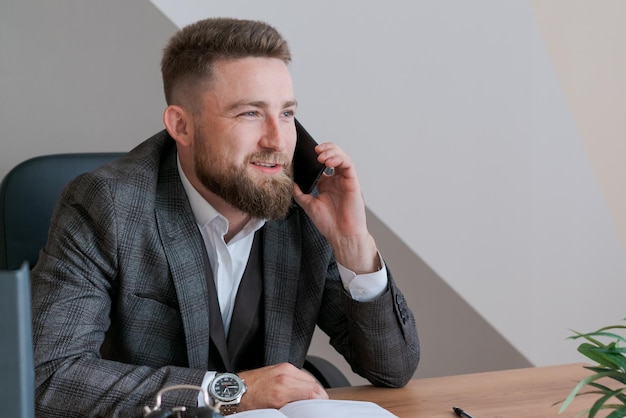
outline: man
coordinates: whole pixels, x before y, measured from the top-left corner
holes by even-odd
[[[377,386],[401,387],[411,378],[420,356],[414,317],[384,264],[366,225],[364,203],[353,163],[339,147],[329,142],[317,146],[318,160],[334,170],[334,175],[321,178],[316,194],[304,194],[292,180],[292,160],[296,139],[294,117],[297,105],[288,68],[290,53],[286,42],[273,28],[261,22],[210,18],[182,29],[170,40],[163,55],[162,68],[167,105],[163,117],[166,128],[115,162],[75,179],[64,191],[53,216],[48,242],[32,274],[37,413],[46,417],[93,416],[138,416],[143,405],[152,405],[158,389],[179,384],[209,386],[220,372],[237,373],[248,389],[224,411],[279,407],[294,400],[328,397],[313,377],[301,370],[316,324],[329,335],[331,344],[345,357],[355,371]],[[184,405],[190,408],[203,403],[193,391],[172,391],[163,400],[163,406]]]

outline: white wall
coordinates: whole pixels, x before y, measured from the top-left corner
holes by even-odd
[[[0,125],[2,129],[0,140],[0,179],[12,167],[26,158],[49,153],[91,151],[126,151],[161,128],[161,115],[164,104],[159,66],[162,47],[177,28],[147,1],[114,0],[103,2],[68,0],[45,2],[34,0],[0,1]]]
[[[179,27],[203,17],[224,15],[265,20],[275,24],[289,40],[294,52],[293,72],[296,83],[300,118],[319,139],[336,141],[349,151],[358,164],[368,207],[418,255],[535,365],[580,360],[573,342],[565,340],[571,328],[585,330],[624,318],[623,286],[626,269],[625,248],[581,134],[588,134],[591,141],[595,130],[581,132],[587,113],[573,112],[558,64],[555,51],[574,48],[570,61],[560,63],[562,72],[584,61],[557,25],[578,22],[574,31],[591,49],[600,49],[624,62],[624,2],[543,2],[482,0],[470,2],[446,1],[319,1],[297,4],[285,1],[257,2],[252,1],[224,2],[153,0]],[[602,75],[611,86],[624,85],[624,71]],[[612,37],[598,37],[597,29],[608,26]],[[588,77],[582,80],[591,91],[599,80]],[[610,108],[623,116],[623,99]],[[625,154],[614,154],[615,160],[623,163]],[[600,96],[594,105],[602,107],[604,97]],[[623,123],[615,133],[623,138]]]

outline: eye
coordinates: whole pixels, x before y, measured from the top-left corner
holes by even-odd
[[[288,118],[290,118],[294,116],[295,115],[295,111],[293,110],[286,110],[282,112],[283,117]]]

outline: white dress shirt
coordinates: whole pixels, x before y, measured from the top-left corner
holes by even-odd
[[[224,326],[225,335],[228,335],[238,288],[247,264],[254,238],[254,233],[262,227],[266,221],[262,219],[253,218],[246,224],[242,230],[227,243],[223,239],[229,228],[228,220],[210,205],[191,184],[185,175],[178,160],[178,170],[183,186],[188,198],[197,224],[203,238],[211,266]],[[386,270],[382,259],[379,255],[382,268],[376,272],[358,275],[341,264],[337,263],[343,286],[353,299],[363,302],[373,300],[386,291],[387,283]],[[202,382],[202,386],[205,390],[215,375],[215,371],[208,371]],[[202,394],[198,394],[198,406],[205,406]]]

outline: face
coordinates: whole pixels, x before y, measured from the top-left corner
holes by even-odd
[[[291,79],[287,66],[280,60],[267,58],[245,58],[218,62],[214,70],[214,77],[201,97],[201,108],[194,115],[193,161],[195,175],[210,197],[217,197],[238,210],[259,218],[277,219],[285,216],[291,204],[293,186],[291,162],[295,147],[296,136],[294,118],[296,106]]]

